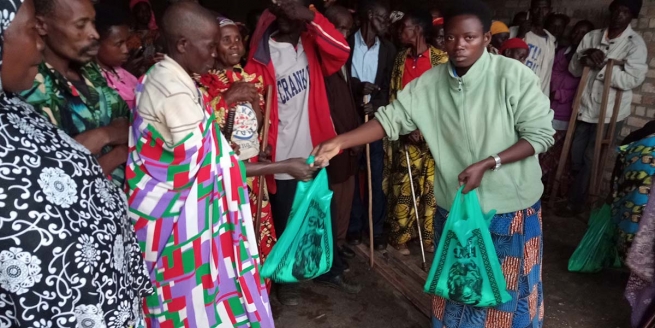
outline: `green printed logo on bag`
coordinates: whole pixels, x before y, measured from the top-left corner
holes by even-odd
[[[329,271],[333,262],[332,255],[333,243],[330,207],[333,194],[330,190],[326,170],[322,169],[314,180],[307,182],[299,182],[287,226],[268,256],[261,270],[261,276],[279,283],[293,283],[305,280],[313,279]]]
[[[488,227],[491,219],[494,215],[495,210],[485,216],[481,209],[476,191],[472,191],[464,196],[461,187],[456,196],[450,213],[447,219],[424,290],[429,293],[463,304],[480,307],[492,307],[510,301],[512,296],[506,291],[506,283],[502,272],[501,265],[495,250]]]

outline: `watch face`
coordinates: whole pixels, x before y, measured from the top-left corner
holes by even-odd
[[[234,128],[232,137],[235,139],[244,140],[248,140],[252,138],[257,135],[258,124],[256,115],[254,111],[249,103],[244,103],[236,106],[236,111],[235,115]]]

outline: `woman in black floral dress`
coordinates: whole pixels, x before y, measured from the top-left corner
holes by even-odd
[[[131,224],[126,215],[126,199],[122,191],[106,179],[99,164],[89,151],[38,114],[14,93],[30,87],[37,71],[43,45],[36,31],[33,0],[0,0],[0,57],[1,80],[0,103],[0,327],[137,327],[142,323],[141,298],[151,292],[150,280],[144,266]]]

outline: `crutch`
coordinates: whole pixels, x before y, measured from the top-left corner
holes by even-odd
[[[411,165],[410,157],[408,147],[405,143],[404,149],[408,170],[408,174],[409,178],[412,197],[413,205],[415,213],[419,238],[421,246],[422,260],[422,268],[425,272],[427,270],[426,263],[426,259],[423,241],[422,232],[421,230],[422,228],[419,217],[417,201],[415,193]]]
[[[615,65],[622,65],[623,63],[617,60],[609,59],[606,65],[605,76],[598,127],[596,133],[596,138],[592,168],[592,173],[590,187],[590,196],[593,192],[596,196],[600,187],[598,181],[604,167],[604,162],[600,163],[602,146],[606,145],[608,149],[612,146],[617,117],[623,92],[620,90],[616,90],[616,99],[610,124],[610,133],[608,138],[604,139],[604,131],[605,119],[611,84],[612,70]],[[562,176],[564,172],[571,148],[581,102],[588,80],[590,71],[590,67],[585,67],[578,88],[571,115],[563,149],[559,161],[549,203],[550,208],[554,207]]]
[[[267,88],[267,93],[266,98],[264,123],[262,134],[263,132],[261,147],[259,148],[263,151],[266,151],[268,144],[268,136],[270,124],[270,119],[271,107],[273,92],[272,86],[269,85]],[[258,176],[258,182],[259,182],[258,186],[257,209],[255,219],[255,225],[257,241],[259,246],[261,235],[261,226],[262,204],[263,204],[265,177],[263,176]]]
[[[375,262],[374,255],[374,244],[373,221],[373,197],[372,184],[371,161],[371,157],[370,144],[366,144],[366,157],[367,171],[368,193],[368,211],[369,233],[369,250],[370,260],[369,262],[370,268],[373,268]],[[370,96],[364,96],[364,104],[368,104],[370,100]],[[364,114],[366,124],[369,120],[368,114]]]
[[[613,59],[609,59],[606,65],[604,86],[601,103],[601,111],[596,132],[596,136],[592,166],[592,172],[589,192],[592,202],[596,202],[599,198],[602,184],[602,179],[606,161],[604,160],[608,152],[613,146],[617,120],[623,94],[622,90],[616,89],[615,94],[615,101],[612,114],[610,121],[608,133],[605,135],[605,121],[611,86],[611,81],[613,69],[615,65],[623,65],[623,63]]]

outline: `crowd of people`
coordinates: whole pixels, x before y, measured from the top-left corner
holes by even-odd
[[[325,166],[333,196],[331,207],[334,246],[331,270],[313,281],[353,295],[362,290],[355,277],[346,277],[355,247],[372,231],[374,250],[385,250],[389,244],[403,255],[411,255],[409,243],[420,234],[426,251],[434,254],[458,189],[477,190],[484,212],[496,211],[489,227],[512,301],[493,308],[474,307],[434,296],[432,328],[540,328],[544,321],[542,196],[555,177],[583,68],[590,67],[573,136],[567,188],[560,193],[568,199],[557,214],[570,217],[582,214],[586,206],[607,59],[622,61],[614,68],[609,103],[615,104],[616,90],[622,90],[616,134],[630,113],[632,91],[645,80],[647,49],[642,37],[630,26],[641,10],[641,0],[614,0],[609,8],[610,25],[599,30],[586,19],[572,23],[567,15],[552,12],[551,0],[532,0],[529,12],[518,12],[510,25],[493,19],[491,8],[479,0],[457,0],[439,7],[392,11],[384,0],[362,0],[351,8],[334,1],[276,0],[265,10],[251,12],[243,24],[188,0],[173,1],[158,21],[148,0],[130,0],[128,12],[112,0],[0,0],[1,32],[0,151],[0,327],[274,327],[269,293],[285,306],[299,305],[303,298],[297,284],[273,284],[258,272],[287,226],[299,181],[309,181]],[[623,140],[613,177],[611,201],[617,230],[617,249],[632,272],[626,295],[633,307],[632,326],[641,328],[655,310],[650,301],[655,295],[655,200],[648,197],[652,183],[655,127],[652,122]]]

